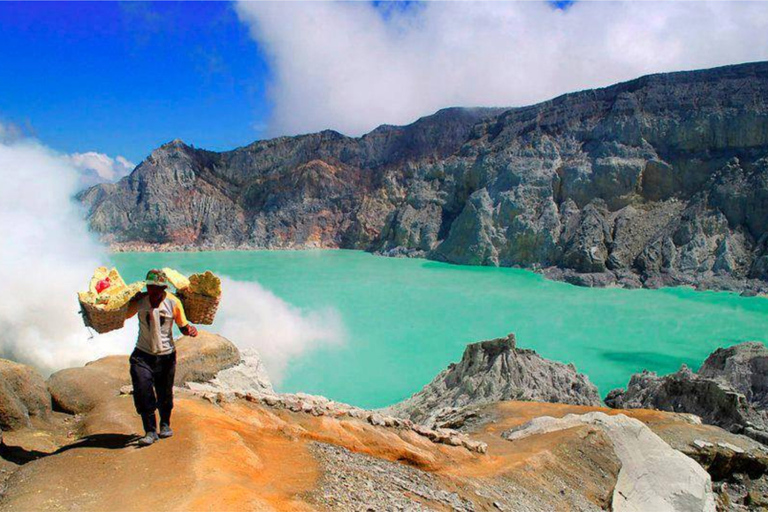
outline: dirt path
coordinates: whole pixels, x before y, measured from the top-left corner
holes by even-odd
[[[133,434],[141,425],[133,412],[130,399],[122,396],[109,405],[110,414],[101,415],[110,429],[99,432],[98,420],[91,420],[87,426],[90,436],[63,449],[57,454],[28,463],[12,476],[8,483],[8,493],[0,503],[1,511],[38,510],[209,511],[218,510],[307,510],[294,496],[311,488],[317,475],[313,460],[302,443],[264,433],[227,417],[221,409],[199,400],[179,399],[174,414],[175,436],[146,448],[137,448]]]

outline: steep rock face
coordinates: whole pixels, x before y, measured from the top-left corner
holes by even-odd
[[[116,184],[94,187],[80,194],[80,198],[90,211],[90,226],[110,243],[170,244],[210,248],[243,247],[279,248],[300,247],[367,247],[381,231],[383,223],[400,194],[392,177],[372,170],[398,165],[410,160],[441,159],[457,150],[477,120],[496,113],[501,109],[446,109],[406,127],[382,126],[361,138],[353,139],[332,131],[260,141],[224,154],[195,149],[177,140],[159,147],[127,177]]]
[[[676,373],[660,377],[651,371],[633,375],[626,390],[618,389],[610,392],[605,401],[608,406],[616,408],[647,408],[695,414],[707,423],[717,425],[731,431],[743,433],[763,442],[768,440],[768,349],[760,342],[747,342],[713,352],[704,363],[697,374],[684,366]]]
[[[408,399],[385,409],[388,413],[428,425],[440,416],[453,409],[505,400],[539,401],[580,405],[600,405],[601,401],[595,387],[585,375],[577,373],[574,366],[546,360],[539,356],[532,350],[516,348],[514,334],[507,337],[467,345],[460,363],[452,364],[419,392]]]
[[[335,247],[364,249],[394,256],[422,256],[455,263],[561,269],[547,275],[586,285],[656,286],[685,283],[714,288],[765,288],[768,271],[768,65],[764,62],[698,71],[653,75],[602,89],[571,93],[531,107],[505,109],[447,109],[404,127],[383,126],[362,137],[353,139],[331,131],[264,141],[221,154],[198,150],[176,141],[161,147],[118,184],[94,186],[79,197],[88,208],[91,227],[118,247],[170,246],[186,248],[228,248]]]

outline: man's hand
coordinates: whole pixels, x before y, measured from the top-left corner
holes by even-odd
[[[187,325],[179,329],[181,333],[187,336],[194,337],[198,336],[198,331],[195,326],[191,324],[187,324]]]

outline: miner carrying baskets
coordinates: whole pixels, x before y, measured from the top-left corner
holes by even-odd
[[[101,334],[122,328],[126,319],[138,316],[139,331],[135,349],[130,357],[130,372],[136,409],[141,416],[145,435],[137,443],[142,446],[150,445],[159,439],[173,436],[170,421],[173,404],[173,391],[176,363],[176,352],[173,337],[174,322],[183,334],[193,337],[197,335],[197,329],[188,322],[212,325],[221,298],[221,279],[209,271],[187,277],[172,268],[149,270],[144,281],[126,284],[117,270],[99,266],[92,277],[87,291],[80,292],[78,296],[85,325]],[[178,297],[168,291],[169,282],[175,287]],[[158,433],[156,411],[160,414],[160,428]],[[146,291],[141,291],[146,284]]]
[[[176,363],[176,354],[172,331],[174,322],[183,334],[193,337],[197,336],[197,329],[187,321],[183,306],[178,298],[167,291],[168,281],[166,274],[162,270],[154,269],[148,272],[146,278],[146,292],[142,292],[133,297],[128,304],[126,319],[136,315],[139,323],[139,331],[136,347],[130,357],[130,373],[133,386],[133,397],[137,412],[141,415],[145,436],[138,440],[138,445],[145,446],[152,444],[160,438],[166,438],[173,435],[170,425],[171,414],[173,407],[173,391]],[[160,429],[158,434],[155,410],[159,410],[160,422]]]

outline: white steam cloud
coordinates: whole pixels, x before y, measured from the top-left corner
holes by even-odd
[[[90,151],[83,153],[75,153],[71,154],[67,157],[72,165],[80,171],[80,188],[86,188],[101,183],[114,182],[127,175],[137,166],[122,156],[118,156],[114,158],[102,153]]]
[[[400,2],[382,2],[377,5],[367,2],[239,2],[237,12],[270,59],[273,77],[270,92],[274,107],[269,126],[270,135],[294,134],[330,128],[352,135],[359,135],[383,123],[403,124],[447,106],[522,106],[580,89],[604,86],[650,73],[709,67],[768,59],[768,3],[759,2],[577,2],[564,11],[543,2],[425,2],[403,7]]]
[[[36,141],[19,137],[17,133],[0,125],[0,134],[15,135],[0,138],[0,244],[0,357],[32,365],[47,374],[59,369],[78,365],[109,354],[125,354],[131,351],[137,336],[137,321],[128,320],[122,330],[94,336],[85,328],[78,313],[77,291],[84,288],[95,267],[106,264],[109,259],[107,252],[88,232],[81,209],[72,199],[79,186],[80,174],[68,156],[57,154]],[[283,301],[256,283],[224,279],[225,293],[216,329],[241,348],[256,348],[262,355],[272,378],[279,378],[291,358],[326,343],[341,343],[344,339],[344,329],[337,313],[333,311],[303,311]]]
[[[135,338],[135,328],[111,333],[91,339],[78,314],[77,290],[82,290],[94,268],[106,260],[106,254],[88,233],[79,210],[71,197],[78,190],[79,174],[64,157],[55,153],[33,140],[14,137],[0,140],[0,279],[3,288],[0,303],[0,357],[34,365],[45,373],[112,353],[125,353]]]
[[[239,348],[252,348],[258,351],[268,371],[271,380],[278,384],[283,376],[290,360],[306,352],[323,346],[344,344],[346,337],[346,331],[340,316],[336,309],[303,310],[284,301],[257,283],[237,281],[223,277],[222,286],[225,293],[222,299],[221,310],[218,314],[216,325],[221,334],[236,343]]]

